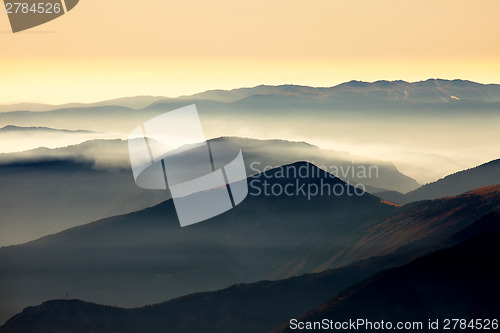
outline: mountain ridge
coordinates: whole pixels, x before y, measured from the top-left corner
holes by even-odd
[[[487,186],[500,184],[500,159],[496,159],[486,163],[451,174],[434,182],[429,183],[405,194],[394,192],[380,192],[375,194],[386,200],[392,201],[399,204],[405,204],[421,200],[430,200],[444,197],[460,195],[478,188]]]
[[[465,319],[467,323],[476,318],[484,318],[495,319],[500,309],[498,281],[499,271],[495,268],[497,259],[500,254],[500,229],[498,225],[500,215],[496,214],[497,225],[495,229],[467,240],[452,247],[427,255],[400,267],[385,270],[341,292],[333,299],[307,312],[297,319],[303,322],[311,322],[320,321],[324,318],[337,322],[348,321],[353,318],[365,318],[373,322],[382,320],[393,323],[419,321],[423,323],[422,328],[414,330],[425,332],[433,332],[437,331],[426,326],[428,318],[439,319],[442,330],[445,319],[458,318]],[[300,332],[312,332],[313,330],[305,329],[293,330],[289,324],[285,324],[271,333]],[[461,331],[471,332],[476,331],[467,325]],[[369,332],[377,330],[364,328],[363,330]]]
[[[147,333],[160,332],[166,326],[174,333],[208,332],[221,333],[231,332],[246,333],[265,332],[292,318],[300,318],[299,313],[312,304],[316,304],[343,289],[342,293],[359,285],[365,285],[382,274],[387,274],[388,270],[377,274],[376,270],[370,267],[370,261],[376,261],[381,259],[374,258],[364,262],[355,263],[349,266],[313,274],[308,274],[277,281],[261,281],[249,284],[236,284],[224,289],[211,292],[204,292],[187,295],[166,302],[133,309],[127,309],[94,304],[72,299],[47,301],[37,306],[30,306],[8,320],[0,329],[1,333],[30,333],[35,326],[38,333],[57,332],[59,327],[66,329],[70,326],[75,333],[92,331],[97,333],[132,332],[142,332]],[[463,235],[456,240],[461,244],[500,228],[500,213],[496,212],[493,218],[486,216],[471,225],[482,225],[469,237],[465,229],[458,233]],[[367,279],[362,282],[356,283],[364,274]],[[342,286],[355,283],[345,290]]]
[[[69,227],[110,216],[133,211],[159,203],[167,198],[167,192],[141,189],[136,185],[131,171],[127,141],[121,140],[93,140],[76,145],[56,149],[40,148],[20,153],[0,154],[0,195],[4,198],[0,203],[3,218],[0,222],[0,245],[25,242],[45,234],[53,233]],[[394,165],[381,161],[367,161],[360,157],[342,152],[323,150],[305,143],[282,140],[256,140],[225,137],[211,140],[215,142],[229,142],[241,147],[248,177],[260,172],[267,168],[272,168],[302,160],[313,162],[333,172],[328,166],[336,166],[339,172],[338,176],[347,182],[401,190],[408,190],[418,187],[418,182],[400,173]],[[342,170],[365,170],[376,165],[378,172],[377,176],[358,178],[349,171],[345,176],[341,174]],[[22,210],[16,208],[19,201],[25,202],[26,208]],[[48,207],[60,207],[57,209],[48,209]],[[7,222],[17,220],[16,224]],[[59,206],[61,202],[65,202],[64,206]]]
[[[43,112],[64,109],[109,106],[139,108],[150,108],[156,103],[166,101],[200,100],[226,102],[234,102],[242,98],[262,94],[277,93],[283,95],[311,94],[324,97],[336,92],[352,89],[384,89],[391,88],[397,90],[391,94],[394,99],[407,99],[411,95],[405,93],[405,89],[435,89],[436,93],[428,95],[428,91],[417,94],[416,97],[426,96],[437,102],[448,102],[461,99],[472,100],[486,100],[492,102],[500,102],[500,84],[484,84],[466,80],[456,79],[452,80],[440,79],[429,79],[421,81],[409,82],[401,80],[381,80],[370,82],[353,80],[328,87],[318,87],[303,85],[288,84],[276,85],[261,85],[243,88],[236,88],[228,90],[220,89],[209,90],[189,95],[182,95],[177,97],[147,96],[125,97],[89,103],[68,103],[59,105],[41,104],[32,103],[6,104],[0,105],[1,112],[30,111],[29,108],[36,112]],[[474,89],[474,93],[464,94],[464,88]],[[480,88],[486,89],[485,93],[477,92]],[[132,103],[134,99],[141,100],[141,102]],[[147,104],[148,99],[153,102]],[[449,91],[454,91],[455,96]],[[21,109],[16,109],[17,105]]]
[[[77,133],[95,133],[97,132],[86,130],[77,130],[59,129],[41,126],[36,126],[26,127],[11,125],[7,125],[1,128],[0,129],[0,133],[19,131],[24,132],[36,132],[40,131],[53,132]]]

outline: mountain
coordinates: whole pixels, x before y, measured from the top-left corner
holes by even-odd
[[[228,91],[214,90],[189,96],[174,98],[150,97],[135,97],[85,104],[68,104],[51,108],[45,107],[34,108],[42,111],[29,111],[27,107],[3,107],[5,111],[0,113],[0,122],[15,124],[19,126],[38,126],[59,127],[54,124],[68,124],[72,120],[85,125],[86,129],[105,132],[114,131],[129,133],[137,124],[163,112],[191,104],[197,104],[202,116],[206,118],[223,115],[227,116],[250,117],[257,115],[280,116],[286,111],[288,116],[299,115],[306,110],[315,114],[321,120],[327,111],[329,115],[343,115],[345,110],[356,110],[367,115],[382,111],[386,114],[406,114],[411,116],[414,111],[423,115],[436,112],[469,115],[476,115],[483,113],[490,115],[498,115],[497,111],[500,104],[500,85],[490,84],[486,85],[462,80],[451,80],[431,79],[426,81],[416,82],[392,81],[377,81],[372,83],[353,81],[327,88],[319,88],[292,85],[270,86],[263,85],[251,88],[241,88]],[[88,122],[89,117],[94,118],[94,122]]]
[[[26,127],[35,126],[89,130],[124,138],[141,123],[166,112],[192,104],[196,104],[206,138],[241,136],[265,139],[278,137],[290,141],[305,141],[332,149],[363,152],[372,147],[382,152],[428,152],[431,145],[435,151],[453,151],[464,157],[455,162],[453,158],[436,154],[426,157],[426,163],[410,164],[406,154],[396,154],[390,160],[403,172],[411,172],[422,182],[433,181],[445,175],[497,158],[500,153],[496,144],[500,139],[496,125],[500,119],[499,85],[484,85],[468,81],[433,79],[419,82],[379,81],[370,83],[353,81],[327,88],[318,88],[292,85],[272,86],[261,86],[224,91],[211,91],[190,96],[156,99],[149,105],[137,109],[129,103],[107,103],[60,107],[45,111],[22,111],[0,112],[0,123]],[[476,158],[478,146],[483,152],[481,158]],[[446,161],[446,163],[433,163],[433,161]]]
[[[12,164],[25,164],[42,162],[47,161],[71,161],[85,163],[93,165],[96,169],[130,169],[128,146],[128,142],[124,140],[118,139],[107,140],[101,139],[90,140],[80,143],[59,148],[53,148],[41,147],[25,151],[0,154],[0,165],[5,166]]]
[[[331,245],[374,217],[393,211],[395,207],[381,203],[379,199],[368,194],[348,195],[353,188],[310,164],[298,163],[281,168],[270,170],[249,179],[250,191],[249,197],[234,209],[208,221],[181,229],[171,200],[142,211],[110,218],[64,231],[23,245],[0,248],[0,298],[11,300],[0,304],[2,318],[20,306],[63,295],[68,292],[74,297],[95,301],[131,306],[157,302],[192,292],[217,289],[236,283],[281,278],[311,272],[309,265],[316,266],[314,258],[310,258],[311,263],[305,264],[303,257]],[[334,187],[345,191],[345,195],[318,195],[308,198],[298,191],[313,184]],[[290,183],[297,189],[297,196],[271,196],[262,191],[258,193],[256,189],[264,189],[264,181],[270,186],[283,186]],[[306,178],[283,177],[275,174],[281,170],[293,170],[302,167],[312,174]]]
[[[141,189],[135,184],[128,156],[127,142],[119,140],[92,140],[80,144],[57,149],[39,148],[34,150],[17,153],[0,154],[0,191],[2,199],[0,203],[0,246],[19,244],[72,227],[110,216],[127,213],[155,205],[167,199],[166,191],[158,191]],[[23,206],[18,205],[22,202]]]
[[[0,104],[0,112],[25,111],[47,111],[59,109],[95,106],[103,106],[110,105],[121,106],[138,109],[151,104],[161,99],[165,99],[167,97],[147,96],[136,96],[134,97],[127,97],[114,99],[91,103],[69,103],[60,105],[56,105],[37,103],[22,103],[4,104]]]
[[[413,191],[409,192],[406,196],[409,201],[413,201],[429,199],[434,199],[440,197],[457,195],[471,190],[477,188],[490,185],[496,185],[500,184],[500,158],[473,168],[455,173],[437,181],[423,186]]]
[[[130,167],[127,141],[117,140],[93,140],[76,145],[55,149],[40,148],[18,153],[0,154],[0,194],[3,199],[0,202],[0,246],[26,242],[42,236],[109,216],[126,213],[155,205],[168,198],[166,191],[141,190],[135,183]],[[416,182],[402,174],[390,163],[379,161],[371,161],[346,153],[320,149],[315,146],[305,143],[280,140],[258,140],[235,138],[217,138],[212,142],[231,142],[241,147],[248,176],[282,165],[302,160],[307,160],[322,166],[328,171],[353,184],[361,183],[372,189],[369,185],[400,190],[409,190],[419,187]],[[17,202],[24,202],[24,209],[19,209]],[[366,170],[366,178],[357,172]]]
[[[0,304],[0,318],[7,318],[29,304],[37,304],[47,299],[62,298],[67,292],[73,297],[88,301],[129,307],[155,303],[190,293],[218,289],[237,283],[270,279],[274,280],[343,266],[375,256],[389,255],[399,249],[404,248],[404,258],[411,258],[431,250],[439,242],[467,226],[481,216],[498,208],[500,188],[492,187],[454,198],[448,198],[401,207],[385,204],[377,197],[364,193],[353,195],[353,188],[310,164],[300,162],[254,175],[248,179],[250,193],[246,200],[230,211],[207,221],[180,229],[171,199],[152,208],[125,215],[113,217],[75,228],[22,245],[0,248],[0,298],[10,301]],[[292,187],[290,196],[284,192],[271,196],[268,189],[283,188],[288,185]],[[336,189],[337,195],[310,195],[320,188]],[[306,169],[308,177],[296,177],[292,172],[298,168]]]
[[[447,102],[457,100],[482,100],[494,102],[500,100],[499,85],[485,85],[465,80],[457,80],[427,79],[429,80],[411,83],[399,80],[397,81],[377,81],[371,84],[365,82],[355,81],[351,81],[340,85],[343,89],[348,90],[354,88],[358,90],[369,92],[376,96],[380,95],[385,97],[385,94],[379,91],[389,91],[386,97],[394,99],[403,99],[415,101],[420,100],[424,100],[428,102]]]
[[[498,285],[500,272],[497,268],[498,257],[500,256],[500,232],[497,215],[497,229],[476,237],[455,246],[421,258],[401,267],[386,270],[341,292],[337,297],[299,317],[298,321],[312,323],[326,319],[336,322],[363,319],[373,322],[391,322],[394,326],[398,322],[423,323],[423,329],[413,329],[425,332],[436,332],[427,326],[429,320],[439,320],[439,330],[443,330],[446,319],[460,318],[465,320],[465,325],[459,331],[473,332],[479,328],[470,326],[471,321],[475,327],[477,318],[484,320],[497,320],[500,312],[500,289]],[[288,323],[273,332],[311,332],[314,330],[302,329],[292,329]],[[376,331],[361,325],[360,329],[364,331]],[[454,323],[452,320],[449,328],[453,328]]]
[[[457,171],[466,169],[470,166],[476,166],[484,162],[484,158],[488,158],[488,154],[484,157],[478,156],[474,156],[474,158],[463,160],[456,156],[449,157],[434,153],[422,153],[399,151],[393,151],[382,153],[377,155],[378,158],[389,161],[397,161],[398,170],[407,175],[415,179],[422,184],[433,182]],[[469,150],[468,154],[472,155]]]
[[[379,257],[340,268],[314,274],[308,274],[277,281],[265,281],[249,284],[238,284],[219,291],[198,293],[182,297],[158,304],[134,309],[126,309],[94,304],[77,300],[57,300],[45,302],[41,305],[26,308],[20,313],[14,316],[0,328],[0,333],[65,332],[69,329],[74,333],[91,331],[96,333],[129,332],[162,332],[166,326],[171,333],[187,333],[192,332],[243,333],[266,332],[293,318],[297,318],[303,313],[319,304],[325,303],[341,290],[375,273],[389,261],[387,257]],[[500,213],[493,213],[481,218],[454,236],[451,244],[465,241],[500,228]],[[473,234],[467,234],[473,229]]]
[[[84,130],[73,130],[57,129],[45,127],[36,126],[30,127],[21,127],[12,125],[8,125],[1,128],[0,129],[0,133],[10,133],[14,132],[33,133],[48,132],[61,133],[59,132],[66,133],[95,133],[95,132]]]
[[[318,88],[292,85],[272,86],[261,86],[224,91],[220,90],[173,98],[157,98],[149,105],[138,108],[129,102],[125,103],[107,102],[74,106],[68,105],[45,111],[22,111],[0,112],[0,123],[26,127],[37,126],[56,128],[81,129],[95,131],[117,138],[124,138],[141,123],[166,112],[192,104],[196,104],[206,138],[214,138],[224,136],[252,137],[262,139],[279,138],[291,141],[305,141],[331,149],[363,152],[372,147],[380,151],[379,159],[387,159],[382,155],[384,151],[401,152],[389,159],[403,172],[411,172],[421,182],[433,181],[445,175],[497,158],[500,153],[496,144],[500,139],[496,125],[500,120],[499,107],[500,85],[485,85],[468,81],[433,79],[419,82],[379,81],[370,83],[354,81],[327,88]],[[428,152],[431,145],[435,151],[453,151],[462,157],[456,161],[452,158],[435,154],[427,156],[424,163],[416,157],[417,164],[410,163],[406,152]],[[479,159],[473,150],[479,148],[483,151]]]
[[[345,152],[323,149],[305,142],[292,142],[285,140],[261,140],[233,137],[223,137],[210,140],[213,142],[230,142],[241,147],[249,176],[263,171],[270,168],[299,161],[307,161],[320,167],[326,171],[335,175],[343,180],[352,184],[361,184],[369,188],[390,189],[405,192],[418,188],[419,184],[414,180],[398,171],[392,163],[376,159],[359,156]]]
[[[100,332],[105,333],[120,332],[164,332],[164,327],[169,327],[169,332],[187,333],[192,332],[249,332],[264,332],[279,325],[291,315],[298,315],[312,307],[326,301],[342,289],[348,286],[354,281],[359,281],[370,269],[365,269],[362,265],[320,273],[310,274],[278,281],[265,281],[249,284],[238,284],[219,291],[198,293],[177,298],[170,301],[141,308],[126,309],[94,304],[77,300],[58,300],[45,302],[39,306],[26,308],[8,321],[0,328],[0,332],[21,332],[26,333],[35,331],[39,333],[50,332],[65,332],[69,329],[74,332]]]
[[[425,81],[413,82],[380,80],[372,83],[352,80],[335,86],[320,88],[296,85],[282,85],[276,86],[264,85],[248,88],[240,88],[229,90],[211,90],[193,95],[181,96],[177,98],[172,98],[157,96],[141,96],[120,98],[92,103],[69,103],[61,105],[52,105],[37,103],[21,103],[6,105],[0,105],[0,112],[23,111],[44,111],[82,107],[105,106],[121,106],[136,109],[176,100],[189,101],[209,101],[225,103],[233,102],[253,96],[263,96],[276,95],[301,97],[306,96],[322,98],[329,97],[349,97],[349,94],[357,94],[361,96],[392,100],[404,100],[414,102],[435,102],[439,103],[454,102],[464,100],[473,101],[500,102],[500,85],[494,84],[482,84],[464,80],[429,79]]]
[[[400,207],[391,216],[382,216],[372,221],[372,226],[347,241],[343,249],[336,251],[327,251],[331,253],[336,253],[328,258],[324,258],[324,264],[316,268],[317,272],[326,269],[334,262],[337,267],[374,256],[383,256],[391,253],[398,249],[403,249],[409,253],[419,254],[430,250],[434,245],[430,244],[437,244],[466,227],[482,216],[491,212],[500,210],[500,185],[476,189],[455,197],[448,197],[425,201],[416,202]]]
[[[105,139],[116,138],[115,134],[102,133],[86,130],[77,130],[61,129],[39,126],[35,126],[25,127],[12,125],[8,125],[0,128],[0,153],[6,153],[17,152],[35,149],[39,147],[53,148],[79,144],[85,141],[92,140],[98,138]]]
[[[105,217],[135,211],[161,202],[168,198],[163,191],[152,191],[139,188],[135,183],[130,169],[120,168],[107,169],[102,167],[98,168],[91,162],[81,161],[70,159],[57,159],[12,163],[5,165],[0,165],[0,191],[2,199],[0,203],[0,246],[23,243],[36,238]]]
[[[394,109],[400,107],[407,109],[417,110],[421,108],[420,112],[425,112],[430,108],[439,108],[450,111],[453,107],[457,113],[473,106],[486,110],[492,110],[500,101],[500,85],[485,85],[473,82],[461,80],[430,79],[425,81],[415,82],[393,81],[378,81],[371,83],[366,82],[352,81],[328,88],[317,88],[293,85],[269,86],[263,85],[251,88],[236,89],[229,91],[211,91],[191,96],[186,96],[176,99],[159,100],[145,109],[153,109],[165,106],[174,106],[180,101],[184,101],[210,104],[219,103],[229,105],[238,109],[245,109],[250,106],[271,107],[280,110],[283,106],[291,110],[300,109],[307,105],[308,109],[364,109],[369,110],[387,108]]]
[[[437,181],[422,186],[417,189],[405,194],[394,192],[378,192],[377,196],[396,203],[403,204],[420,200],[426,200],[449,196],[455,196],[473,189],[490,185],[496,185],[500,184],[500,158],[479,166],[452,174]]]
[[[319,88],[296,85],[284,85],[276,86],[262,85],[251,88],[240,88],[227,91],[223,90],[212,90],[190,96],[183,96],[179,99],[192,100],[206,100],[222,102],[232,102],[254,96],[266,96],[275,95],[301,97],[305,96],[322,98],[329,97],[351,97],[351,93],[370,98],[393,100],[404,100],[414,102],[440,103],[453,102],[462,100],[494,102],[500,102],[500,85],[494,84],[486,85],[464,80],[429,79],[421,82],[389,81],[382,80],[371,83],[353,80],[333,87]],[[162,103],[166,101],[158,101],[154,103]]]
[[[271,168],[300,161],[308,161],[319,166],[345,180],[355,184],[362,184],[372,188],[376,187],[381,191],[391,189],[406,192],[418,188],[419,184],[414,180],[401,173],[389,162],[359,156],[340,151],[321,149],[305,142],[293,142],[285,140],[260,140],[247,138],[229,137],[221,137],[208,140],[212,142],[227,142],[235,144],[241,148],[244,158],[248,176],[258,173]],[[29,151],[5,154],[0,154],[0,165],[4,164],[45,160],[71,159],[89,163],[94,163],[98,166],[111,167],[130,168],[128,146],[127,141],[119,140],[91,140],[83,143],[62,148],[52,149],[40,148]]]

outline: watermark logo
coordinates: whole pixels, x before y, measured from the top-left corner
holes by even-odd
[[[79,0],[4,0],[5,7],[13,33],[29,29],[51,21],[65,14],[74,8],[79,2]]]
[[[249,181],[249,195],[257,197],[261,196],[268,197],[300,197],[310,200],[316,197],[343,197],[362,196],[366,194],[366,187],[361,183],[351,184],[348,180],[342,181],[334,174],[327,171],[336,169],[338,167],[334,165],[328,167],[322,166],[317,166],[313,163],[307,162],[299,162],[288,165],[283,165],[278,167],[266,166],[262,167],[261,162],[252,162],[249,169],[256,174]],[[369,172],[361,171],[364,175],[372,177],[373,168],[360,165],[354,166],[359,170],[369,170]],[[375,175],[378,176],[378,169],[375,169]],[[340,167],[344,170],[344,165]]]
[[[244,162],[241,149],[233,144],[224,142],[210,142],[205,139],[200,119],[195,105],[185,107],[168,112],[147,121],[132,131],[128,139],[128,144],[131,164],[135,182],[139,187],[147,189],[161,189],[169,191],[174,203],[179,220],[182,227],[203,221],[228,211],[243,201],[248,193],[248,187]]]

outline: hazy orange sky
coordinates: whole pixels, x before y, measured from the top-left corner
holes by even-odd
[[[465,79],[486,83],[500,83],[500,0],[469,1],[465,0],[379,0],[253,1],[221,0],[208,1],[120,0],[81,0],[78,6],[67,14],[53,21],[25,32],[12,35],[6,13],[0,13],[0,103],[21,102],[45,102],[50,103],[87,102],[125,96],[144,95],[178,96],[216,88],[226,89],[263,84],[283,84],[288,83],[317,86],[331,86],[351,79],[370,81],[382,79],[416,81],[430,78]]]

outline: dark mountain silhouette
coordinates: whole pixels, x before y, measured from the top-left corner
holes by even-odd
[[[300,321],[309,322],[320,321],[325,318],[335,321],[346,321],[359,318],[375,321],[391,321],[395,326],[398,321],[423,322],[423,332],[434,332],[426,326],[429,319],[440,319],[439,329],[443,331],[444,319],[456,318],[465,319],[468,325],[471,319],[483,318],[497,319],[500,312],[500,289],[498,285],[500,274],[497,264],[500,253],[500,230],[498,226],[499,214],[496,218],[497,229],[471,239],[455,246],[421,258],[401,267],[386,270],[342,292],[335,298],[300,317]],[[311,332],[314,330],[293,330],[286,324],[273,332]],[[467,326],[460,331],[472,332],[478,330]],[[368,329],[361,328],[362,331],[376,331]]]
[[[39,303],[46,299],[61,298],[67,291],[74,297],[90,301],[131,307],[154,303],[193,292],[219,289],[235,283],[284,278],[344,266],[370,257],[388,255],[403,247],[407,259],[427,252],[433,245],[465,227],[481,216],[498,208],[500,193],[496,186],[454,198],[441,199],[402,207],[386,205],[378,198],[366,193],[360,196],[347,195],[353,188],[308,163],[296,163],[282,168],[277,168],[249,178],[251,194],[245,201],[229,212],[207,221],[185,228],[180,228],[170,200],[152,208],[99,221],[25,244],[0,249],[0,297],[10,301],[0,304],[3,318],[12,315],[25,306]],[[266,180],[269,186],[288,184],[334,186],[344,189],[344,194],[336,196],[312,196],[309,201],[302,193],[295,196],[267,196],[253,191],[263,185]],[[308,177],[298,179],[292,176],[281,176],[287,167],[304,168],[310,173]]]
[[[367,193],[369,188],[391,189],[406,192],[416,188],[420,185],[411,178],[399,172],[393,164],[388,162],[374,159],[369,159],[344,152],[322,149],[305,142],[292,142],[284,140],[261,140],[233,137],[224,137],[211,140],[217,142],[230,142],[241,147],[249,176],[261,171],[265,168],[274,167],[299,161],[307,161],[321,167],[326,171],[332,173],[343,180],[352,184],[361,184],[367,187]]]
[[[321,257],[304,262],[305,258],[344,237],[374,217],[393,211],[395,207],[381,203],[379,198],[365,193],[361,195],[313,196],[309,200],[302,193],[295,196],[268,196],[254,192],[266,182],[270,185],[288,183],[303,185],[321,184],[352,191],[352,187],[307,163],[297,163],[288,167],[298,168],[303,167],[311,173],[309,177],[299,179],[292,176],[274,176],[279,169],[274,169],[250,178],[250,195],[245,201],[229,212],[207,221],[181,229],[171,200],[143,211],[115,217],[78,227],[22,245],[0,248],[0,298],[12,300],[0,304],[3,316],[23,304],[30,304],[68,292],[75,297],[102,302],[110,300],[115,304],[130,306],[157,302],[192,292],[217,289],[239,282],[248,282],[266,279],[277,279],[309,272],[322,261]]]
[[[93,140],[76,145],[55,149],[40,148],[18,153],[0,154],[0,190],[3,199],[0,205],[2,216],[0,223],[0,246],[26,242],[39,237],[102,218],[133,211],[152,206],[168,198],[166,191],[151,191],[138,188],[134,182],[130,166],[127,142],[120,140]],[[330,171],[333,165],[341,171],[338,176],[351,183],[371,184],[402,190],[415,189],[419,185],[412,179],[403,175],[391,164],[380,161],[366,162],[361,158],[345,153],[321,149],[305,143],[280,140],[258,140],[234,138],[220,138],[213,141],[233,142],[241,147],[249,176],[268,168],[305,160],[324,166]],[[374,165],[377,173],[368,178],[356,178],[359,169],[369,170]],[[15,203],[23,201],[26,208],[21,210]]]
[[[0,327],[0,332],[65,332],[69,329],[75,332],[100,332],[104,333],[121,332],[143,332],[147,333],[162,332],[167,326],[170,332],[186,333],[191,332],[264,332],[279,325],[291,315],[298,315],[319,304],[328,300],[342,289],[374,272],[372,266],[359,264],[352,267],[338,269],[322,273],[310,274],[278,281],[264,281],[251,284],[239,284],[219,291],[198,293],[174,299],[165,303],[133,309],[126,309],[104,306],[76,300],[59,300],[46,302],[39,306],[27,308]]]
[[[225,333],[223,332],[243,333],[266,332],[315,306],[324,302],[342,289],[370,275],[391,261],[394,263],[394,257],[388,256],[374,258],[345,267],[314,274],[309,274],[278,281],[265,281],[249,284],[240,284],[218,291],[193,294],[155,305],[132,309],[125,309],[94,304],[76,300],[57,300],[45,302],[39,306],[29,307],[13,317],[0,328],[0,332],[22,333],[66,332],[70,330],[76,333],[81,332],[109,333],[116,332],[145,332],[150,333],[163,332],[167,326],[171,333],[207,332]],[[488,233],[500,227],[500,213],[493,213],[483,217],[461,231],[446,244],[452,244]],[[473,233],[468,235],[473,228]]]
[[[479,166],[452,174],[435,182],[424,185],[415,190],[405,194],[391,191],[378,192],[376,195],[386,200],[401,204],[422,200],[436,199],[442,197],[459,195],[473,189],[490,185],[496,185],[500,184],[500,158]]]
[[[500,228],[500,211],[498,211],[487,214],[468,226],[458,232],[448,240],[452,243],[450,244],[462,242],[470,238],[478,236]]]

